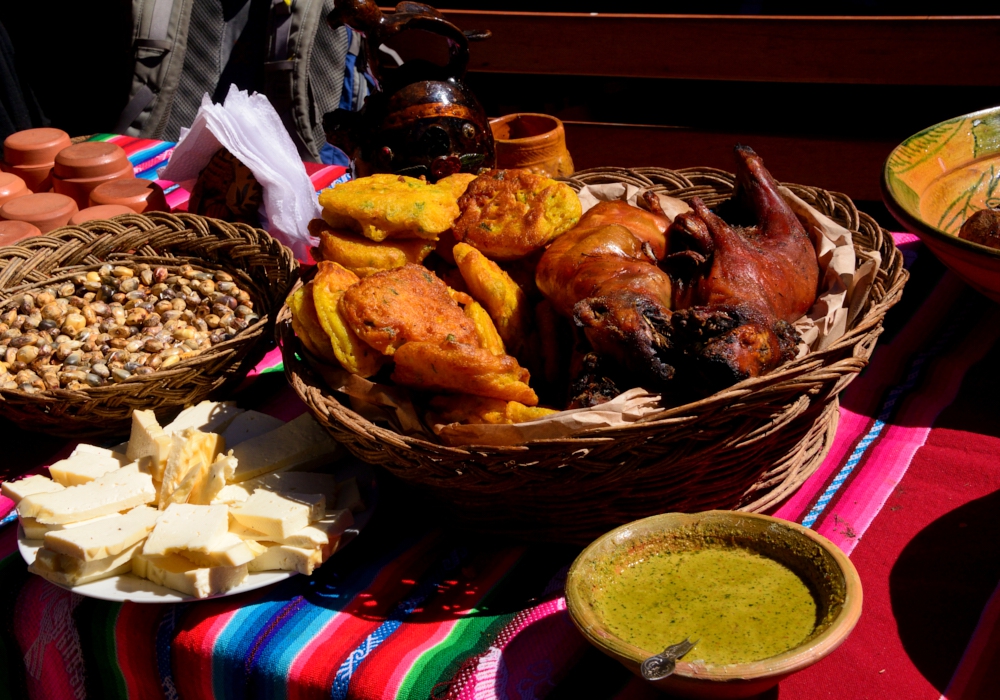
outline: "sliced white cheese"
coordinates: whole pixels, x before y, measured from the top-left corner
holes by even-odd
[[[253,491],[246,489],[243,484],[227,484],[211,499],[211,505],[219,504],[236,505],[246,501]]]
[[[17,504],[24,498],[35,494],[53,492],[63,490],[64,486],[42,475],[33,475],[14,481],[4,482],[0,488],[2,495],[12,500]]]
[[[132,415],[132,422],[130,438],[127,446],[126,455],[129,461],[141,461],[143,468],[148,470],[155,481],[162,481],[163,472],[170,447],[170,436],[160,426],[153,412],[149,410],[135,410]]]
[[[334,504],[337,499],[337,483],[333,474],[314,472],[305,472],[283,471],[285,472],[271,473],[239,484],[251,493],[258,488],[285,494],[304,493],[319,493],[324,495],[328,504]]]
[[[75,451],[69,458],[58,461],[49,466],[49,472],[55,481],[66,487],[77,486],[91,481],[109,472],[119,469],[127,463],[126,458],[106,450],[104,454]]]
[[[243,525],[235,519],[231,511],[230,516],[229,532],[237,536],[241,539],[247,541],[267,541],[273,539],[271,536]]]
[[[163,428],[167,434],[182,432],[188,429],[194,429],[204,432],[212,432],[221,433],[236,416],[244,412],[243,409],[237,408],[234,401],[216,402],[205,400],[196,405],[185,409],[170,423]]]
[[[296,532],[281,540],[279,543],[297,547],[309,548],[324,547],[336,541],[354,522],[353,515],[350,510],[339,510],[337,511],[328,511],[325,517]]]
[[[158,495],[158,506],[164,510],[171,502],[183,502],[186,498],[170,499],[172,495],[190,471],[213,463],[220,452],[224,452],[226,446],[223,439],[219,434],[203,432],[193,428],[188,428],[181,432],[171,434],[171,446]]]
[[[139,553],[133,560],[133,573],[153,582],[198,598],[202,598],[229,590],[237,586],[245,580],[248,572],[247,565],[233,566],[200,567],[180,555],[170,555],[159,557],[150,557]]]
[[[268,549],[259,555],[247,565],[250,572],[273,570],[296,571],[305,575],[309,575],[324,562],[323,554],[320,548],[306,549],[270,542],[260,543]]]
[[[116,512],[86,520],[71,523],[59,524],[44,524],[40,523],[34,518],[20,518],[19,521],[24,531],[26,539],[37,540],[44,540],[45,535],[49,532],[75,528],[107,519],[116,517],[120,514]]]
[[[131,467],[126,467],[105,474],[88,483],[54,492],[34,495],[24,498],[18,506],[18,512],[23,517],[34,517],[42,524],[58,524],[75,522],[129,509],[154,501],[156,494],[150,474],[142,473]]]
[[[145,542],[143,553],[148,556],[166,555],[183,550],[207,552],[211,542],[227,532],[229,523],[228,506],[210,506],[186,504],[172,504],[161,513],[152,531]]]
[[[144,540],[152,530],[160,513],[156,509],[146,506],[139,506],[126,513],[78,527],[49,532],[44,537],[45,547],[53,551],[88,562],[113,556]]]
[[[188,501],[189,503],[206,505],[215,503],[215,500],[226,487],[226,483],[235,472],[238,463],[236,458],[232,456],[230,451],[230,455],[220,456],[210,466],[202,478],[193,485]]]
[[[191,550],[184,550],[177,552],[197,565],[202,567],[225,566],[237,566],[252,561],[256,555],[241,538],[234,534],[227,532],[218,538],[209,543],[205,552],[199,552]]]
[[[123,465],[129,462],[125,453],[127,449],[127,443],[125,443],[125,449],[120,450],[103,448],[98,446],[85,443],[79,443],[74,449],[69,457],[75,457],[86,454],[97,455],[116,459]]]
[[[345,509],[350,510],[354,513],[358,513],[365,510],[365,505],[362,499],[356,478],[353,477],[337,484],[338,490],[335,508],[341,510]]]
[[[39,550],[34,563],[29,566],[29,570],[59,585],[70,586],[80,585],[111,576],[127,573],[131,570],[132,559],[138,552],[141,544],[137,543],[117,554],[101,559],[86,562],[76,558],[55,552],[44,547]]]
[[[308,412],[274,430],[241,443],[232,450],[239,463],[233,481],[242,482],[269,472],[299,467],[309,463],[330,461],[339,451],[339,446],[319,423]]]
[[[285,422],[266,414],[251,410],[248,410],[237,415],[222,432],[227,445],[231,447],[279,428]]]
[[[325,499],[322,494],[305,494],[283,495],[257,488],[247,501],[231,507],[231,514],[240,524],[268,535],[273,539],[282,539],[308,526],[311,521],[321,519],[325,513]]]

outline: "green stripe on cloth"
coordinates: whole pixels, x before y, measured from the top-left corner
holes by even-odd
[[[28,696],[25,674],[24,659],[16,642],[14,627],[14,618],[18,594],[29,575],[19,552],[16,551],[0,561],[0,600],[6,601],[0,613],[0,700],[22,700]]]
[[[115,633],[115,627],[122,605],[93,599],[84,599],[73,611],[74,621],[80,637],[80,643],[86,670],[86,687],[88,697],[106,700],[129,700],[125,680],[117,661],[118,657]]]

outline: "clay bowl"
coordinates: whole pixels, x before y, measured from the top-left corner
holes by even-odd
[[[82,209],[72,215],[68,221],[69,225],[79,225],[88,221],[104,219],[110,219],[123,214],[135,214],[134,210],[126,206],[114,204],[93,206]]]
[[[38,228],[43,234],[67,224],[72,216],[78,211],[78,206],[73,199],[64,195],[55,193],[37,193],[14,199],[0,206],[0,218],[8,220],[24,221]]]
[[[14,220],[0,220],[0,247],[4,246],[13,245],[27,238],[43,234],[40,229],[32,224],[26,222]]]
[[[11,166],[35,166],[52,165],[58,152],[71,145],[71,140],[68,134],[60,129],[50,128],[37,128],[19,131],[9,135],[4,141],[4,161]]]
[[[31,193],[23,179],[12,173],[6,172],[0,172],[0,206],[9,201],[18,197],[25,196]]]
[[[128,207],[133,211],[138,214],[154,211],[168,211],[163,189],[157,184],[149,180],[138,178],[125,178],[103,183],[94,188],[89,195],[90,206],[105,205],[119,205]]]
[[[906,229],[918,235],[926,246],[949,268],[978,290],[995,301],[1000,301],[1000,250],[958,238],[957,234],[965,220],[976,211],[989,207],[1000,207],[1000,106],[943,121],[908,138],[891,152],[883,168],[881,185],[884,203]]]
[[[641,677],[639,669],[643,660],[663,649],[643,650],[617,637],[608,630],[594,605],[598,596],[617,583],[620,569],[657,552],[697,549],[707,546],[746,548],[765,555],[793,570],[810,586],[819,608],[817,626],[804,642],[786,652],[760,661],[711,666],[696,659],[697,648],[677,664],[674,674],[651,684],[676,696],[694,698],[746,698],[765,692],[783,679],[825,657],[845,640],[862,614],[862,587],[856,570],[844,553],[823,537],[800,525],[768,516],[730,511],[710,511],[696,514],[663,514],[628,523],[602,536],[587,547],[571,565],[566,584],[566,597],[571,618],[590,643]]]
[[[531,113],[516,113],[489,120],[493,134],[498,168],[520,168],[551,177],[567,177],[575,171],[572,159],[566,147],[565,132],[562,122],[551,115]]]

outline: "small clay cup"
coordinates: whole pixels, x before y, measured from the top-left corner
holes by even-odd
[[[90,193],[100,185],[113,181],[125,179],[129,180],[134,179],[134,171],[130,163],[118,171],[94,177],[63,178],[54,172],[52,176],[52,183],[54,191],[71,197],[76,201],[79,208],[87,208],[90,204]]]
[[[102,219],[109,219],[124,214],[135,214],[134,210],[126,206],[113,204],[107,205],[100,205],[88,207],[80,210],[71,216],[68,223],[71,225],[79,225],[87,221]]]
[[[0,206],[12,199],[31,194],[23,179],[12,173],[4,172],[0,172]]]
[[[127,207],[136,213],[141,213],[153,211],[169,211],[162,188],[154,182],[139,177],[129,179],[120,179],[100,184],[90,192],[89,199],[91,205],[119,205]]]
[[[63,179],[97,178],[121,172],[125,167],[131,167],[125,152],[120,146],[109,142],[95,141],[86,141],[66,147],[56,155],[53,174]]]
[[[490,120],[490,126],[494,136],[497,168],[519,168],[550,177],[564,177],[572,174],[574,170],[572,159],[566,147],[564,126],[560,120],[549,115],[530,113],[516,113]]]
[[[42,234],[39,228],[27,222],[14,220],[0,220],[0,246],[14,245],[24,239]]]
[[[16,198],[0,206],[0,217],[7,220],[23,221],[35,226],[44,234],[54,229],[67,224],[72,215],[78,211],[77,203],[70,197],[55,193],[36,193],[28,196]]]
[[[50,128],[38,128],[20,131],[9,135],[4,142],[4,161],[11,166],[40,166],[47,165],[51,167],[58,153],[71,145],[71,140],[68,134],[60,129]]]

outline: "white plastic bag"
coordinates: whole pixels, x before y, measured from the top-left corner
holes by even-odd
[[[221,146],[225,147],[232,155],[249,168],[262,187],[264,216],[270,234],[292,249],[298,259],[305,260],[310,246],[319,244],[317,240],[309,235],[307,227],[310,220],[322,214],[311,182],[295,147],[280,118],[266,97],[255,92],[252,96],[232,85],[223,104],[214,104],[206,93],[191,128],[183,132],[167,166],[159,171],[160,178],[180,183],[195,180]]]

